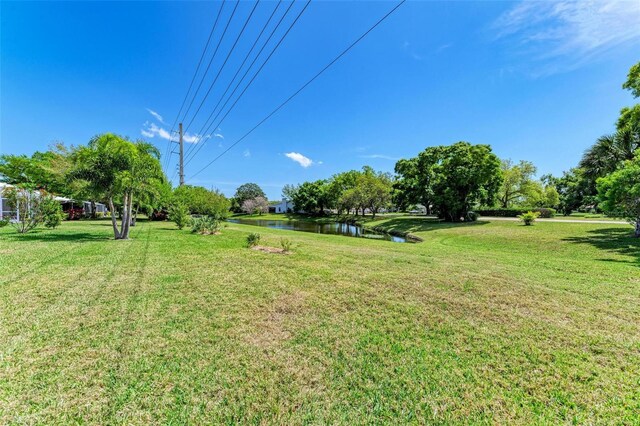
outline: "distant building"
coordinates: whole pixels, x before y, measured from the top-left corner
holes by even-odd
[[[93,212],[90,201],[77,202],[69,198],[57,196],[53,196],[55,200],[61,203],[63,210],[67,215],[69,219],[78,219],[83,216],[91,216]],[[19,212],[11,209],[8,201],[3,195],[6,190],[13,187],[13,185],[0,182],[0,220],[13,219],[19,219]],[[106,214],[107,210],[106,205],[99,203],[95,203],[95,207],[96,213]]]
[[[269,212],[272,213],[286,213],[293,212],[294,207],[292,202],[288,200],[282,200],[282,201],[276,204],[272,205],[269,206]]]
[[[10,210],[9,204],[7,199],[3,195],[6,189],[12,188],[14,186],[4,183],[0,182],[0,220],[15,219],[17,212]]]

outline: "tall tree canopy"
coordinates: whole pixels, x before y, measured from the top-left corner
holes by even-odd
[[[325,208],[329,208],[329,191],[328,182],[325,180],[319,180],[311,182],[305,182],[300,185],[299,186],[292,200],[296,211],[303,211],[310,214],[323,214]]]
[[[242,206],[244,201],[258,197],[262,197],[267,198],[263,190],[255,183],[246,183],[238,187],[233,198],[232,203],[232,208],[234,212],[238,213],[242,210]]]
[[[71,155],[72,167],[68,176],[74,181],[81,181],[93,192],[108,202],[111,214],[113,228],[115,239],[128,239],[131,222],[134,199],[152,194],[159,183],[166,180],[159,161],[160,155],[158,150],[151,144],[144,142],[132,142],[125,138],[111,133],[106,133],[93,138],[87,146],[81,146],[74,149]],[[121,225],[117,224],[116,205],[121,206]]]
[[[65,177],[65,173],[69,166],[68,152],[63,144],[56,144],[49,151],[43,152],[36,152],[30,157],[23,155],[0,155],[0,181],[30,189],[42,189],[48,192],[60,195],[72,195],[73,190],[68,186]]]
[[[509,208],[515,203],[522,201],[527,197],[532,195],[532,191],[537,189],[535,184],[534,177],[536,173],[536,167],[530,162],[521,160],[518,164],[514,164],[511,160],[502,160],[501,167],[503,180],[499,190],[498,197],[501,208]]]
[[[640,158],[636,157],[634,160],[628,161],[618,170],[605,177],[598,179],[597,185],[598,189],[598,195],[601,202],[601,208],[610,215],[624,217],[635,226],[635,236],[640,238]]]
[[[395,166],[400,175],[400,181],[408,178],[401,173],[404,170],[409,172],[408,177],[411,181],[396,185],[396,190],[415,191],[415,193],[403,195],[407,199],[420,199],[429,200],[441,218],[455,222],[465,219],[473,206],[478,203],[489,205],[494,204],[498,190],[502,181],[501,162],[488,145],[473,145],[467,142],[458,142],[449,146],[439,146],[426,148],[411,164],[406,160]]]

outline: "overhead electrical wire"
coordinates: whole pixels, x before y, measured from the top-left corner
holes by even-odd
[[[200,136],[194,145],[193,143],[189,148],[185,156],[188,164],[193,148],[201,142],[204,143],[206,135],[203,131],[210,128],[209,123],[221,102],[224,98],[244,65],[255,47],[265,29],[278,8],[281,2],[279,2],[268,21],[263,28],[263,30],[252,47],[247,54],[243,62],[213,109],[205,122],[198,132],[195,134]],[[234,89],[227,99],[218,113],[213,120],[214,121],[218,118],[221,112],[226,106],[255,64],[277,30],[291,9],[295,2],[294,0],[285,11],[267,38],[249,66],[247,68],[245,72],[236,85]],[[219,127],[220,126],[215,126],[214,131]]]
[[[217,44],[213,54],[202,77],[198,86],[191,100],[187,109],[182,118],[181,122],[184,122],[192,105],[196,98],[197,94],[201,87],[209,70],[214,59],[226,34],[230,24],[234,16],[240,2],[240,0],[237,0],[235,5],[227,22],[223,32]]]
[[[209,46],[213,35],[217,26],[223,8],[226,1],[227,0],[223,0],[217,14],[206,43],[203,50],[197,66],[186,93],[181,106],[177,115],[173,123],[169,134],[170,136],[167,147],[165,159],[165,164],[164,169],[166,170],[169,164],[171,140],[171,136],[180,115],[181,114],[185,104],[201,65]]]
[[[323,68],[309,80],[271,112],[241,137],[192,176],[192,178],[196,176],[206,169],[237,145],[268,120],[308,86],[349,51],[379,25],[395,12],[407,0],[402,0],[388,12],[379,20]]]
[[[235,40],[227,55],[210,86],[198,107],[196,111],[187,125],[184,131],[186,133],[197,116],[216,83],[220,75],[224,69],[229,59],[233,53],[238,42],[242,36],[252,17],[256,9],[260,2],[260,0],[257,0],[254,5],[241,30]]]
[[[206,135],[211,128],[216,129],[219,127],[240,100],[271,58],[295,25],[312,1],[308,0],[289,27],[268,55],[259,68],[234,102],[217,124],[213,127],[213,123],[224,109],[226,105],[231,99],[246,75],[260,55],[262,51],[258,54],[245,74],[214,119],[204,132],[198,132],[202,135]],[[202,143],[198,143],[196,149],[187,160],[186,164],[194,158],[196,154],[200,151],[206,142],[206,139]]]

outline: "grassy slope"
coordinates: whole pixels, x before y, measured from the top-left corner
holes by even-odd
[[[68,423],[75,420],[95,423],[206,422],[348,423],[387,422],[495,423],[640,422],[640,277],[640,243],[629,236],[631,227],[588,224],[541,223],[531,228],[508,222],[463,225],[434,224],[416,219],[391,218],[376,224],[408,230],[426,239],[422,244],[402,244],[334,236],[261,229],[263,243],[275,245],[284,234],[295,243],[294,254],[287,257],[244,249],[243,238],[256,227],[231,225],[219,236],[199,236],[176,230],[169,223],[139,223],[131,241],[111,241],[107,222],[67,222],[57,230],[18,237],[5,228],[0,234],[0,423]]]

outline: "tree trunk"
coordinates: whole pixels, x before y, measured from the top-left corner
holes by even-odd
[[[90,203],[91,207],[91,217],[92,219],[96,219],[97,217],[96,208],[96,204],[94,200],[93,199]]]
[[[124,197],[124,206],[123,211],[122,226],[121,239],[128,239],[130,230],[132,209],[132,204],[133,198],[131,193],[126,193]]]
[[[638,218],[637,220],[636,218],[635,229],[635,237],[640,237],[640,218]]]
[[[111,215],[112,223],[114,234],[114,238],[116,239],[120,239],[120,233],[118,229],[116,215],[112,197],[109,197],[109,206]]]

